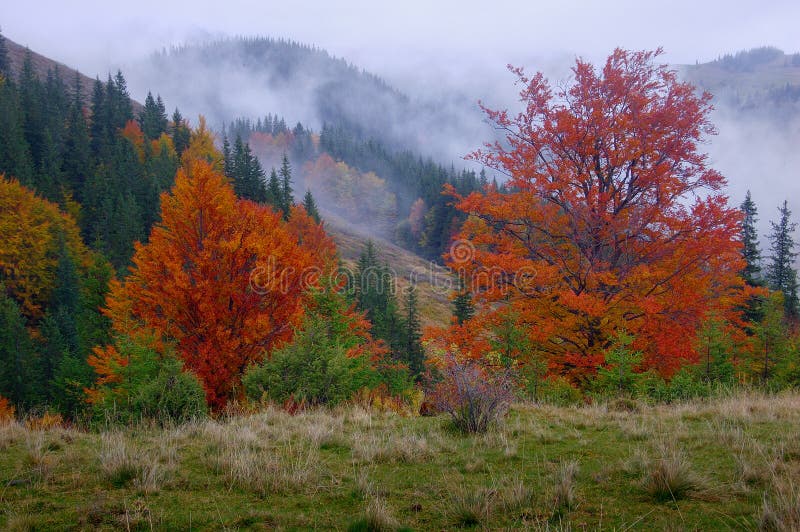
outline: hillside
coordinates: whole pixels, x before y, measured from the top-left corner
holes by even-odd
[[[680,69],[684,77],[696,85],[699,89],[706,90],[713,94],[719,105],[729,106],[742,112],[787,123],[797,120],[800,110],[800,53],[788,54],[778,49],[770,47],[763,47],[724,56],[714,61],[695,65],[682,65]]]
[[[82,95],[85,102],[90,101],[94,85],[95,79],[87,76],[75,68],[66,65],[56,60],[44,56],[32,50],[5,37],[5,41],[7,48],[12,71],[17,78],[23,70],[26,55],[30,53],[31,63],[35,74],[40,80],[45,80],[50,72],[58,72],[62,80],[70,92],[74,93],[76,81],[76,75],[80,82]],[[142,104],[132,98],[132,103],[135,113],[140,112],[143,108]],[[98,73],[102,82],[106,80]]]
[[[482,116],[474,101],[440,101],[428,93],[410,96],[399,91],[380,77],[312,45],[263,37],[242,37],[177,47],[158,53],[124,68],[130,74],[133,94],[144,94],[148,90],[158,91],[166,101],[175,102],[190,118],[202,113],[217,127],[241,117],[256,118],[275,112],[290,120],[290,127],[298,121],[318,132],[325,123],[344,127],[362,138],[375,138],[397,149],[411,149],[449,164],[482,142],[492,131],[481,122]]]
[[[452,310],[449,296],[454,288],[454,277],[443,267],[389,242],[364,233],[331,214],[325,214],[326,229],[335,241],[346,268],[354,269],[366,239],[373,239],[381,252],[381,259],[387,262],[396,279],[398,299],[402,301],[402,290],[408,286],[410,278],[415,281],[419,296],[419,309],[422,326],[445,326],[450,322]]]
[[[768,223],[777,216],[776,208],[786,200],[794,211],[798,206],[796,198],[800,197],[800,181],[797,170],[800,166],[800,153],[797,149],[800,139],[800,55],[786,53],[774,48],[758,48],[727,55],[711,62],[679,67],[681,75],[700,89],[709,91],[713,96],[714,110],[710,118],[719,132],[705,146],[716,169],[728,178],[728,192],[733,203],[740,203],[749,189],[759,209],[758,232],[762,239],[762,249],[768,249],[766,237],[772,227]]]
[[[215,530],[310,529],[343,530],[439,530],[454,528],[560,530],[755,530],[796,530],[800,441],[800,397],[795,393],[779,396],[741,395],[702,402],[655,406],[625,402],[579,407],[519,404],[497,430],[483,435],[462,436],[450,429],[443,417],[411,418],[352,406],[335,410],[312,410],[293,415],[271,408],[237,417],[198,421],[164,429],[147,425],[96,433],[70,428],[29,429],[18,423],[0,427],[0,528],[8,530],[60,529],[103,530]]]

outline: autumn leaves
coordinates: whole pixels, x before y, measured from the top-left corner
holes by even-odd
[[[289,340],[303,315],[308,280],[303,274],[308,271],[330,271],[335,265],[335,247],[321,227],[299,207],[293,209],[288,221],[267,206],[236,198],[231,185],[208,161],[216,158],[212,156],[185,160],[171,193],[162,195],[161,221],[154,228],[146,245],[137,245],[130,274],[124,281],[112,283],[106,311],[116,335],[149,339],[157,346],[164,342],[173,344],[186,369],[198,376],[204,385],[209,404],[216,408],[224,406],[238,386],[241,375],[249,364],[260,361],[273,347]],[[117,354],[115,346],[97,349],[90,361],[105,383],[113,383]],[[200,129],[192,140],[193,146],[211,146],[207,133]]]
[[[695,361],[695,333],[711,311],[736,323],[737,308],[745,296],[738,237],[740,213],[729,206],[721,188],[726,183],[697,148],[704,135],[715,132],[708,120],[710,95],[696,95],[693,87],[678,81],[674,72],[654,62],[658,53],[615,50],[601,70],[579,59],[573,69],[574,81],[569,87],[553,87],[539,74],[529,79],[518,69],[523,111],[515,117],[504,111],[485,110],[496,127],[508,133],[506,140],[474,153],[471,158],[510,176],[502,190],[491,187],[463,198],[450,189],[459,209],[470,215],[457,237],[475,246],[470,262],[456,255],[445,258],[464,272],[481,310],[466,326],[450,328],[448,340],[466,354],[479,357],[496,336],[496,324],[511,318],[519,331],[524,331],[527,349],[520,353],[521,363],[545,363],[550,373],[567,376],[575,385],[586,381],[601,365],[617,334],[624,330],[635,337],[634,347],[644,353],[643,369],[653,368],[668,376],[687,361]],[[505,271],[508,275],[475,282],[483,271]],[[537,272],[520,283],[514,273],[524,269]]]

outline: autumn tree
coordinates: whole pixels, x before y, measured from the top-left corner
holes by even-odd
[[[245,368],[251,363],[258,361],[277,344],[289,340],[303,313],[304,290],[315,283],[313,273],[322,274],[336,252],[332,243],[302,209],[292,209],[287,223],[276,211],[246,200],[237,200],[230,182],[214,165],[221,161],[203,134],[194,132],[192,143],[184,153],[184,166],[179,170],[172,191],[161,196],[161,222],[155,226],[146,245],[137,244],[130,275],[123,282],[113,283],[107,302],[107,314],[112,319],[114,332],[121,336],[150,335],[156,339],[155,346],[173,344],[187,369],[197,375],[204,385],[209,404],[219,410],[230,398]],[[96,351],[91,363],[98,371],[100,385],[114,384],[114,367],[124,363],[113,345]],[[187,159],[187,155],[196,153],[201,159]]]
[[[697,360],[694,337],[707,312],[714,307],[722,316],[731,313],[742,293],[739,210],[730,207],[722,191],[725,181],[697,148],[703,137],[715,131],[709,120],[710,94],[697,95],[693,86],[679,81],[675,72],[654,62],[660,52],[633,52],[616,49],[600,70],[584,60],[576,60],[571,84],[552,87],[541,73],[529,78],[519,69],[512,69],[522,86],[523,110],[515,116],[506,111],[485,110],[489,118],[507,137],[473,154],[472,158],[508,176],[504,191],[490,185],[484,192],[462,195],[450,188],[460,210],[469,215],[458,236],[459,252],[446,257],[450,266],[465,274],[483,311],[472,320],[472,331],[494,313],[510,306],[533,346],[531,354],[546,356],[550,369],[580,382],[597,370],[622,329],[636,338],[631,348],[643,352],[643,365],[669,375],[686,360]]]

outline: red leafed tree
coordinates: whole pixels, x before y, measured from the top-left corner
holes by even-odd
[[[179,171],[171,193],[162,195],[161,222],[153,228],[148,245],[137,245],[130,274],[125,280],[112,285],[107,301],[107,312],[117,333],[155,340],[156,348],[163,342],[173,343],[187,368],[195,373],[204,384],[209,404],[217,410],[226,403],[246,366],[259,359],[275,345],[290,338],[303,313],[305,289],[332,267],[335,248],[318,223],[314,224],[302,209],[296,209],[288,223],[270,208],[236,198],[226,178],[205,160],[192,160]],[[90,362],[99,374],[98,384],[114,383],[114,366],[125,363],[111,345],[96,351]]]
[[[715,132],[707,117],[711,108],[709,94],[698,96],[691,85],[678,81],[674,72],[653,62],[660,52],[632,52],[616,49],[600,70],[580,59],[573,68],[574,82],[562,88],[553,88],[540,73],[528,79],[521,69],[512,69],[522,86],[521,99],[525,109],[514,117],[506,111],[485,110],[489,118],[507,137],[471,155],[474,159],[509,176],[504,190],[491,189],[465,197],[455,195],[458,208],[470,215],[461,231],[459,253],[446,257],[451,266],[464,271],[482,311],[473,320],[472,331],[489,322],[498,311],[515,316],[534,351],[548,363],[550,370],[580,380],[601,364],[618,331],[624,329],[636,337],[636,347],[645,353],[645,365],[670,375],[683,361],[696,359],[693,343],[700,323],[711,310],[735,319],[734,311],[743,294],[738,236],[740,218],[738,210],[730,207],[722,190],[726,182],[697,147],[705,136]],[[462,336],[453,339],[469,352]]]

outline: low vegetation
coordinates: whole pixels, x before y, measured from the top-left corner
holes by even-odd
[[[796,479],[800,473],[800,393],[769,395],[742,392],[735,395],[663,405],[635,402],[635,408],[618,408],[615,403],[572,407],[519,403],[486,433],[466,435],[453,429],[448,416],[408,417],[353,405],[306,410],[293,415],[268,405],[253,413],[213,419],[204,418],[173,426],[150,424],[88,432],[73,427],[5,422],[0,429],[0,528],[13,530],[48,529],[225,529],[310,528],[364,530],[439,529],[452,527],[562,529],[643,527],[647,528],[796,530],[800,508]]]

